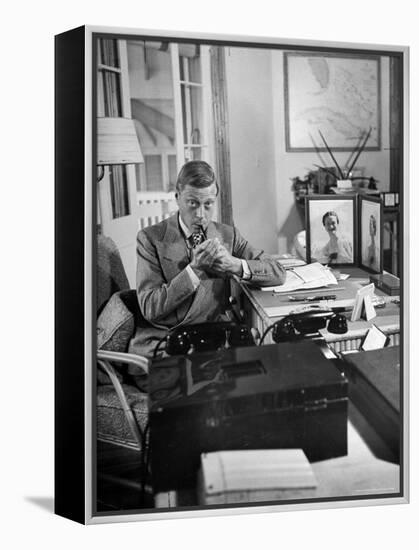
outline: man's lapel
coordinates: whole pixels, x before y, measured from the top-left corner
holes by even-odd
[[[188,252],[185,241],[180,229],[178,219],[178,215],[177,213],[167,220],[167,228],[162,240],[158,245],[161,252],[160,256],[163,270],[169,281],[174,277],[189,263]]]

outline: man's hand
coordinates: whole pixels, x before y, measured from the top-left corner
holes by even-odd
[[[203,270],[217,273],[225,276],[226,274],[233,275],[242,276],[242,265],[241,260],[231,255],[219,241],[217,237],[214,239],[210,239],[199,245],[194,249],[191,263],[191,267],[195,270]]]
[[[236,275],[239,277],[241,277],[243,273],[243,269],[241,260],[231,255],[220,242],[217,251],[217,255],[214,261],[212,268],[216,273],[225,274]]]
[[[202,271],[211,270],[218,253],[218,248],[220,244],[218,239],[208,239],[202,243],[192,250],[192,259],[190,265],[195,271]]]

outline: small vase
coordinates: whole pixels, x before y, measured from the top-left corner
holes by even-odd
[[[337,180],[337,188],[340,189],[351,189],[352,187],[352,180],[348,179],[343,179],[345,180]]]

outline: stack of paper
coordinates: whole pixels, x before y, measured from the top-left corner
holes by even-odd
[[[215,504],[264,501],[291,498],[298,498],[314,496],[318,483],[311,466],[302,449],[267,449],[265,450],[245,450],[223,451],[201,454],[201,467],[198,477],[198,493],[199,503],[204,505]]]
[[[330,269],[317,262],[288,270],[287,270],[285,283],[283,285],[270,287],[263,287],[262,290],[267,291],[273,291],[276,293],[288,293],[297,290],[305,290],[324,287],[331,285],[337,285],[338,283],[335,277]]]
[[[291,269],[300,266],[306,265],[306,262],[303,260],[294,256],[288,255],[284,255],[280,257],[279,256],[278,260],[281,265],[286,269]]]

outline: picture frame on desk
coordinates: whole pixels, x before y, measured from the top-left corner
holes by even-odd
[[[262,241],[259,248],[272,251],[279,249],[276,214],[283,214],[273,198],[291,191],[286,170],[275,183],[276,164],[274,144],[279,144],[285,160],[304,169],[308,156],[287,155],[282,122],[284,99],[283,66],[285,52],[306,52],[317,59],[320,52],[345,53],[352,59],[377,56],[386,67],[384,92],[401,89],[407,82],[407,48],[277,39],[99,27],[81,27],[56,36],[56,408],[55,513],[82,523],[98,523],[203,516],[251,512],[255,507],[278,511],[373,504],[406,502],[408,496],[406,451],[398,464],[381,464],[353,425],[339,417],[339,425],[349,429],[348,445],[361,445],[367,459],[367,470],[385,478],[379,488],[370,484],[364,469],[351,478],[352,454],[310,464],[319,480],[318,488],[296,499],[283,497],[273,500],[199,507],[190,494],[155,494],[150,478],[148,436],[154,429],[148,424],[147,360],[127,352],[133,332],[141,328],[135,276],[137,232],[175,212],[174,186],[179,168],[189,159],[207,160],[214,166],[220,186],[217,221],[232,225],[234,196],[234,221],[248,239],[256,232]],[[327,237],[321,218],[326,211],[337,211],[346,229],[353,254],[342,266],[349,267],[358,262],[356,204],[351,197],[330,195],[307,197],[308,245]],[[200,415],[192,415],[203,435],[222,427],[226,416],[248,411],[247,404],[236,407],[214,407],[199,427]],[[218,378],[234,386],[240,376],[250,383],[257,362],[230,362]],[[194,398],[213,381],[209,364],[194,381]],[[170,379],[165,371],[163,396],[178,399],[177,379]],[[315,400],[307,403],[307,414],[323,415],[323,403]],[[276,307],[285,298],[257,290],[261,299],[271,298]],[[260,399],[258,393],[248,409],[263,403],[278,403],[278,399]],[[284,217],[283,226],[289,239],[296,226]],[[345,491],[335,481],[337,472],[345,474]],[[397,70],[392,82],[388,79],[390,59]],[[341,347],[343,334],[328,334]],[[237,312],[249,311],[241,308],[244,290],[237,300]],[[407,105],[398,103],[401,122]],[[108,277],[108,285],[100,283],[103,270]],[[242,436],[248,421],[237,424]],[[310,360],[302,366],[312,373]],[[316,151],[309,162],[318,162]],[[265,434],[265,425],[254,433]],[[313,446],[327,444],[327,437]],[[297,402],[304,392],[296,391]],[[342,471],[341,460],[349,467]],[[287,398],[281,402],[285,411]],[[403,441],[407,449],[407,432]]]
[[[383,202],[381,198],[372,196],[358,195],[359,243],[359,249],[358,254],[360,267],[372,273],[382,273],[383,269],[383,226]]]
[[[324,265],[335,266],[345,265],[350,266],[356,265],[358,261],[358,247],[357,238],[358,234],[357,221],[357,201],[355,195],[348,196],[324,195],[308,195],[305,200],[306,208],[306,247],[307,263],[318,261]]]
[[[393,208],[399,206],[400,194],[396,192],[381,192],[380,195],[383,201],[383,206],[387,208]]]

